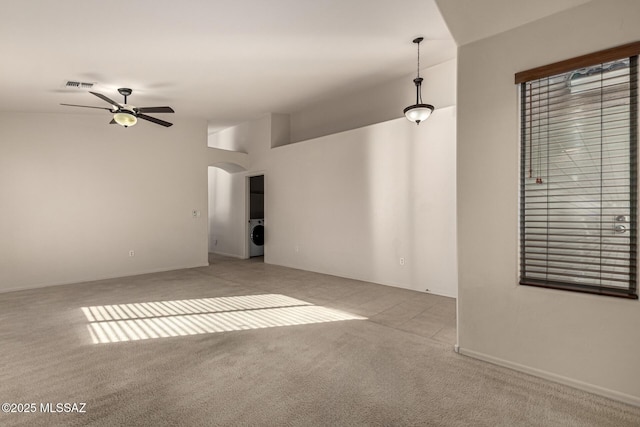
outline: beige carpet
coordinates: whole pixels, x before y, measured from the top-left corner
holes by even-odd
[[[0,413],[0,425],[5,426],[214,426],[218,425],[323,426],[640,426],[640,409],[455,354],[448,326],[452,318],[450,299],[247,261],[216,258],[210,267],[19,292],[0,294],[0,402],[26,403],[61,403],[86,402],[86,413]],[[205,332],[208,323],[214,331],[214,312],[227,310],[187,302],[202,299],[234,305],[227,311],[241,314],[246,310],[234,300],[219,300],[224,297],[268,294],[294,298],[314,307],[327,308],[368,318],[364,320],[327,320],[316,314],[298,313],[290,319],[304,319],[306,323],[292,326],[271,326],[270,313],[257,306],[252,308],[261,328]],[[165,331],[184,332],[183,336],[160,338],[145,336],[122,342],[94,344],[84,307],[121,306],[120,316],[140,302],[178,301],[164,304],[166,315],[148,312],[134,315],[164,322]],[[196,322],[172,327],[169,320],[184,306],[204,317]],[[411,320],[420,318],[431,331],[422,334]],[[288,299],[275,301],[273,305],[287,311]],[[252,322],[235,323],[236,329],[252,328]],[[109,327],[116,340],[125,339]]]

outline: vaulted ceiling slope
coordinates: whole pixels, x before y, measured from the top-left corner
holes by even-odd
[[[94,83],[92,90],[120,100],[116,88],[127,87],[134,89],[128,103],[139,106],[172,105],[177,115],[204,118],[219,126],[232,125],[265,113],[290,113],[349,90],[364,89],[415,73],[415,49],[411,41],[417,34],[426,37],[422,50],[422,65],[426,67],[455,58],[456,46],[433,0],[370,1],[366,0],[245,0],[241,2],[222,0],[192,0],[185,2],[162,0],[111,0],[107,3],[83,0],[56,2],[45,0],[0,1],[0,75],[1,111],[101,114],[100,110],[61,107],[59,103],[104,106],[101,100],[82,90],[64,88],[67,80]]]
[[[460,46],[495,35],[568,9],[587,3],[591,0],[448,0],[435,0],[456,42]]]

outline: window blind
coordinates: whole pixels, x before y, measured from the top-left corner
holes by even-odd
[[[521,98],[520,262],[520,284],[637,298],[636,270],[637,200],[638,67],[636,55],[520,82]]]

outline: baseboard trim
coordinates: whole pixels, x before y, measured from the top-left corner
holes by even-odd
[[[234,258],[239,259],[247,259],[242,256],[237,254],[232,254],[223,252],[219,252],[215,251],[216,252],[209,252],[216,255]]]
[[[458,353],[473,358],[528,374],[568,386],[628,404],[640,407],[640,397],[635,396],[619,392],[602,387],[563,376],[546,371],[512,362],[482,353],[460,347],[458,347]]]
[[[274,263],[269,259],[265,258],[265,262],[269,264],[305,271],[328,275],[342,278],[370,283],[413,291],[423,293],[457,299],[457,296],[447,292],[443,292],[439,290],[435,290],[427,292],[404,285],[391,282],[383,282],[374,280],[374,279],[346,274],[341,272],[323,271],[316,269],[311,269],[310,267],[278,262]]]
[[[87,278],[80,278],[76,280],[50,283],[40,283],[23,286],[22,287],[6,288],[0,289],[0,294],[5,293],[31,290],[51,287],[93,282],[97,281],[114,279],[128,277],[179,270],[203,267],[209,267],[208,263],[202,264],[183,266],[179,266],[157,269],[145,270],[138,272],[134,272],[123,274],[98,276]]]

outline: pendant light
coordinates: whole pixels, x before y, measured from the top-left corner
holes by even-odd
[[[423,80],[420,76],[420,44],[424,39],[423,37],[419,37],[413,40],[413,43],[417,44],[418,53],[417,58],[418,58],[417,65],[417,76],[413,81],[416,87],[416,103],[407,107],[403,110],[407,119],[419,125],[419,123],[425,120],[430,116],[434,109],[433,105],[423,103],[421,95],[421,84]]]

